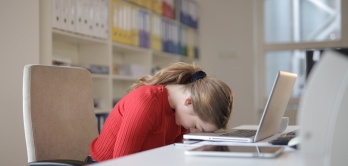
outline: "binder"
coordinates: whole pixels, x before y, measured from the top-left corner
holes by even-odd
[[[82,29],[81,33],[85,35],[88,35],[89,33],[89,19],[88,21],[89,17],[89,0],[82,0],[82,16],[81,16],[82,18],[81,31]]]
[[[131,45],[138,46],[139,46],[139,23],[138,25],[139,21],[138,14],[139,12],[137,7],[132,7],[131,17],[132,15],[131,24],[132,24],[131,27]]]
[[[150,35],[151,35],[150,22],[150,13],[146,11],[145,12],[145,22],[144,20],[145,26],[144,24],[145,32],[145,48],[150,48],[151,44]]]
[[[84,6],[83,8],[84,4],[84,0],[76,0],[75,7],[76,7],[75,10],[75,32],[81,34],[83,34],[83,27],[84,21],[83,14],[84,10],[83,12]],[[61,0],[57,0],[55,1],[59,1]]]
[[[162,3],[162,15],[166,17],[170,18],[169,9],[170,11],[169,0],[163,0]]]
[[[167,31],[168,29],[167,35],[168,33],[168,51],[169,53],[173,53],[174,52],[173,47],[174,49],[174,42],[173,38],[174,34],[173,32],[174,32],[173,28],[173,24],[172,23],[168,21],[168,27]]]
[[[153,11],[158,14],[161,15],[162,15],[162,0],[152,0],[152,11]]]
[[[68,24],[69,8],[69,0],[61,0],[61,2],[60,2],[62,6],[61,15],[62,20],[60,26],[62,30],[66,30],[66,31],[70,30],[68,28]]]
[[[139,18],[138,22],[139,26],[139,46],[141,47],[145,47],[145,41],[144,43],[145,38],[145,34],[144,21],[145,20],[144,11],[140,9],[139,10],[138,16]]]
[[[150,26],[150,13],[145,10],[141,9],[139,9],[139,16],[138,14],[139,20],[139,46],[142,47],[146,48],[150,48],[151,45],[150,34],[151,36],[150,31],[151,31]]]
[[[180,22],[193,28],[198,29],[199,15],[199,8],[197,2],[193,0],[179,0],[178,5],[179,6],[179,10]]]
[[[60,0],[53,0],[52,3],[52,13],[53,11],[52,16],[52,27],[57,29],[61,29],[61,22],[62,20],[61,15],[62,5],[62,1]]]
[[[180,0],[180,19],[181,23],[186,24],[184,25],[189,25],[189,1],[187,0]]]
[[[187,56],[188,52],[187,54],[187,29],[183,26],[181,26],[180,31],[180,54],[184,56]]]
[[[162,17],[160,21],[161,27],[161,33],[160,31],[161,35],[161,43],[162,47],[161,50],[164,51],[165,51],[165,23]]]
[[[94,23],[95,15],[95,2],[98,2],[94,0],[87,0],[88,6],[87,23],[88,21],[86,35],[88,36],[92,36],[92,37],[94,36],[95,22]]]
[[[188,28],[187,31],[187,57],[191,59],[195,58],[194,57],[194,37],[193,30],[190,28]]]
[[[109,0],[100,0],[100,36],[105,39],[107,39],[109,36],[109,8]]]
[[[196,29],[198,29],[199,15],[199,10],[197,2],[193,1],[192,2],[192,6],[193,4],[192,9],[192,27]]]
[[[112,21],[112,40],[116,42],[122,42],[121,21],[121,19],[120,19],[122,15],[120,14],[122,13],[121,9],[121,5],[119,0],[112,0],[111,7],[112,12],[111,17],[112,15],[111,23]]]
[[[168,27],[167,23],[165,19],[162,19],[161,23],[162,21],[162,50],[165,52],[169,52],[168,45],[168,36],[167,31],[168,33]]]
[[[151,10],[152,10],[152,2],[154,1],[150,0],[143,0],[143,6],[148,9]]]
[[[173,53],[175,54],[179,54],[179,26],[178,24],[174,24],[173,29],[174,27],[173,38]]]
[[[127,0],[130,2],[136,4],[138,4],[138,0]]]
[[[151,47],[154,51],[155,50],[161,51],[162,50],[161,33],[161,29],[162,29],[160,17],[157,15],[153,14],[151,18]]]
[[[124,32],[123,30],[124,35],[123,42],[125,44],[129,44],[130,46],[131,42],[131,18],[132,20],[131,13],[131,7],[128,3],[124,3],[123,1],[124,8],[123,8],[124,13],[123,24],[123,28]]]
[[[199,37],[198,32],[195,32],[194,35],[194,58],[199,59],[200,55],[199,54]]]
[[[75,15],[76,1],[74,0],[67,0],[67,6],[68,10],[67,15],[67,30],[71,32],[75,32],[76,31],[75,28],[76,27],[75,24]]]
[[[94,9],[93,26],[93,36],[100,38],[102,38],[101,35],[101,7],[102,4],[100,3],[103,1],[99,0],[94,0],[93,7],[94,5]]]

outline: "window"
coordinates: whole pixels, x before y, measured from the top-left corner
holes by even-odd
[[[341,0],[264,0],[263,7],[263,11],[264,43],[261,44],[268,48],[264,50],[264,64],[265,86],[265,90],[264,94],[269,94],[271,90],[276,73],[280,70],[296,73],[299,75],[293,91],[292,97],[295,98],[300,97],[302,91],[305,83],[307,70],[309,66],[306,65],[309,51],[313,53],[315,60],[319,59],[320,51],[317,50],[324,48],[325,44],[319,46],[315,43],[326,42],[326,43],[340,41],[342,37],[341,26]],[[306,43],[309,49],[297,48],[303,45],[298,43]],[[282,47],[282,51],[277,47],[280,43]]]
[[[281,43],[302,42],[325,41],[339,40],[341,37],[341,5],[340,0],[264,0],[264,18],[265,42],[270,43]]]
[[[265,62],[266,63],[265,67],[266,77],[266,89],[265,94],[269,94],[271,91],[275,77],[278,71],[281,70],[294,73],[297,73],[297,80],[294,86],[293,92],[291,97],[296,98],[300,96],[304,87],[306,78],[307,78],[309,72],[313,66],[314,63],[320,60],[322,50],[318,50],[299,50],[281,51],[277,51],[267,52]],[[306,63],[310,61],[311,63]]]

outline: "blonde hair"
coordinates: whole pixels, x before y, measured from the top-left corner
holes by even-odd
[[[233,97],[231,89],[222,81],[212,77],[206,77],[195,80],[192,80],[192,75],[197,72],[203,70],[195,64],[190,64],[179,62],[171,65],[167,67],[162,69],[153,75],[148,75],[141,78],[134,83],[130,88],[130,90],[133,90],[140,86],[145,85],[161,85],[176,84],[180,84],[184,85],[185,89],[190,91],[192,100],[193,108],[195,112],[203,121],[208,122],[215,124],[218,129],[226,128],[228,121],[232,111]]]

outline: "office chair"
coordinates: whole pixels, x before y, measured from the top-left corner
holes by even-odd
[[[98,132],[96,119],[94,111],[92,89],[92,83],[91,76],[88,70],[76,67],[65,67],[37,65],[27,65],[24,67],[23,82],[23,108],[24,126],[28,160],[28,166],[45,165],[64,165],[69,166],[86,165],[85,159],[89,154],[89,146],[91,141],[98,136]]]

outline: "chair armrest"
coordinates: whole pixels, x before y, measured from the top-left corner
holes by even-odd
[[[41,160],[43,161],[38,161],[30,162],[29,161],[28,166],[83,166],[89,164],[89,163],[83,161],[73,160]]]

